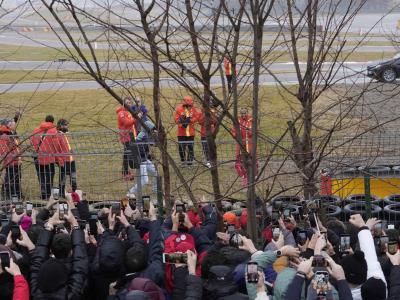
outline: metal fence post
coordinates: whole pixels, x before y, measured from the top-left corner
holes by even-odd
[[[163,197],[162,182],[162,178],[159,174],[157,177],[157,195],[158,213],[158,219],[162,221],[163,219]]]
[[[364,189],[366,205],[366,212],[367,218],[370,218],[371,216],[371,197],[370,180],[370,176],[369,169],[367,166],[364,170]]]

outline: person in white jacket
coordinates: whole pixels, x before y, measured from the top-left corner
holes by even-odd
[[[387,298],[387,285],[383,271],[377,257],[374,243],[371,231],[374,227],[380,221],[375,218],[369,219],[365,222],[360,214],[351,215],[349,222],[358,228],[358,238],[361,251],[364,253],[367,264],[367,280],[361,287],[361,295],[363,300],[372,299],[378,300]]]

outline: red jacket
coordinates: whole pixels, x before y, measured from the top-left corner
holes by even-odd
[[[0,126],[0,163],[1,161],[4,168],[9,166],[13,166],[21,164],[21,158],[19,157],[20,153],[18,146],[18,141],[16,137],[12,136],[12,131],[6,126]]]
[[[131,133],[136,140],[137,133],[136,130],[136,121],[131,114],[125,107],[121,106],[116,109],[117,119],[119,131],[119,139],[121,143],[125,143],[130,142],[131,138]]]
[[[240,118],[238,119],[240,128],[241,138],[242,136],[242,141],[245,147],[247,152],[250,153],[252,150],[252,131],[251,133],[252,127],[252,117],[248,115],[247,114],[244,118]],[[239,142],[236,147],[236,156],[237,156],[241,155],[241,148],[239,144]],[[232,134],[236,137],[236,131],[234,127],[232,130]]]
[[[203,108],[203,110],[198,114],[198,123],[199,123],[201,127],[200,130],[201,138],[205,138],[206,136],[205,114],[204,109]],[[210,118],[211,126],[211,133],[214,135],[216,131],[217,123],[218,120],[216,116],[215,110],[210,109],[211,116],[211,120]]]
[[[230,61],[227,57],[224,57],[224,64],[225,74],[228,75],[232,75],[233,71],[232,73],[232,65]]]
[[[59,149],[59,154],[56,158],[59,166],[64,166],[66,162],[70,162],[75,160],[72,149],[71,148],[68,137],[65,133],[59,131],[57,136]]]
[[[197,122],[198,114],[197,110],[195,109],[193,105],[193,101],[190,96],[186,96],[183,103],[177,107],[174,113],[174,118],[177,125],[178,123],[178,131],[177,136],[187,136],[185,137],[191,136],[195,137],[195,128],[194,124]],[[190,121],[186,128],[185,128],[184,124],[181,124],[180,121],[183,116],[187,117],[186,118],[190,117]],[[184,105],[191,105],[190,109],[185,108]]]
[[[13,300],[29,300],[29,294],[30,294],[29,290],[29,286],[27,282],[23,276],[21,275],[18,275],[14,276],[14,283]]]
[[[34,151],[37,152],[38,161],[40,165],[47,165],[55,162],[55,156],[61,152],[59,146],[57,134],[57,130],[54,124],[50,122],[42,122],[39,127],[35,129],[31,138],[31,142],[34,148]]]

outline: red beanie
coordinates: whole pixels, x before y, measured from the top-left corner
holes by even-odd
[[[80,202],[80,198],[78,194],[79,193],[73,192],[71,193],[71,197],[74,203],[78,203]]]

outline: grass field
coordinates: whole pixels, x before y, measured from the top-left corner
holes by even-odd
[[[71,121],[70,132],[97,131],[103,131],[107,128],[115,130],[117,126],[115,109],[119,104],[102,90],[91,90],[89,91],[63,91],[28,93],[13,93],[0,95],[0,106],[5,108],[2,117],[12,116],[15,109],[26,107],[18,128],[19,134],[30,133],[42,121],[47,114],[53,114],[56,119],[63,117]],[[106,135],[93,135],[77,137],[71,143],[76,152],[81,154],[77,155],[79,186],[88,193],[91,200],[106,200],[112,197],[122,197],[129,187],[127,183],[121,180],[120,174],[121,166],[121,154],[113,154],[123,150],[114,134]],[[288,94],[275,88],[262,87],[261,93],[260,114],[261,131],[265,134],[275,136],[283,131],[290,116],[289,104],[281,100],[290,98]],[[169,132],[171,154],[178,162],[176,146],[173,144],[176,139],[176,127],[172,119],[172,114],[175,107],[186,93],[181,89],[162,89],[163,101],[163,116],[165,126]],[[212,190],[209,173],[205,167],[200,166],[181,170],[196,195],[200,195]],[[33,198],[37,197],[39,192],[31,159],[26,158],[24,163],[23,180],[25,188],[25,194]],[[241,179],[236,182],[237,178],[233,168],[233,163],[229,163],[220,170],[222,191],[230,190],[232,182],[234,189],[241,189]],[[220,144],[219,149],[219,158],[224,161],[234,159],[235,148],[234,144]],[[174,194],[183,194],[183,190],[175,176],[172,176],[172,185]],[[151,113],[152,109],[149,90],[140,91]],[[250,91],[246,91],[242,96],[242,106],[249,105]],[[221,128],[218,138],[220,140],[231,140],[228,133]],[[198,143],[195,149],[196,158],[202,161],[204,156]],[[100,149],[109,149],[103,154],[87,154]],[[243,190],[231,196],[241,198],[245,196]],[[148,187],[145,192],[150,193],[151,191]],[[226,124],[230,130],[230,125]]]
[[[45,47],[19,46],[3,44],[0,47],[0,60],[14,60],[21,61],[25,60],[40,61],[52,61],[63,58],[66,59],[70,58],[76,55],[75,50],[70,54],[63,50]],[[118,50],[114,53],[104,49],[95,50],[96,56],[99,61],[115,61],[120,60],[124,61],[128,60],[139,61],[149,61],[144,59],[143,52],[134,50]],[[346,51],[338,58],[342,60],[346,58],[351,61],[358,61],[362,62],[366,61],[392,57],[396,53],[388,51],[389,52],[361,52],[351,53],[347,58]],[[274,51],[273,54],[264,55],[264,62],[282,62],[293,61],[289,53],[285,51]],[[195,62],[193,52],[185,51],[176,51],[176,54],[182,62]],[[245,62],[251,53],[251,49],[246,51],[241,51],[237,58],[237,62]],[[90,53],[88,49],[82,49],[82,51],[89,61],[94,61],[91,58]],[[299,52],[299,59],[304,62],[307,57],[307,52]],[[203,52],[202,55],[203,59],[208,59],[208,53]],[[327,57],[326,61],[331,61],[332,57]],[[160,58],[163,59],[162,55]]]

